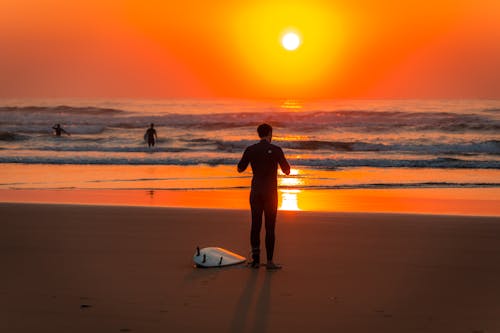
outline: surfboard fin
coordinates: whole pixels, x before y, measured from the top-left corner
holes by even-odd
[[[198,245],[196,249],[197,251],[197,252],[196,256],[200,256],[200,249]]]
[[[202,263],[205,263],[206,261],[206,254],[203,254],[203,258]]]
[[[220,266],[222,264],[223,258],[221,255],[220,260],[218,264]]]

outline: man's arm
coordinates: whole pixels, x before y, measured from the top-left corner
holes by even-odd
[[[153,133],[154,135],[156,141],[157,139],[157,133],[155,129]]]
[[[246,170],[250,161],[248,149],[247,147],[244,152],[242,157],[237,166],[237,169],[239,173],[240,173]]]
[[[61,128],[61,131],[67,135],[70,136],[71,134],[65,130]]]
[[[280,147],[280,154],[279,159],[278,161],[281,169],[284,174],[289,175],[290,173],[290,166],[285,157],[283,152]]]

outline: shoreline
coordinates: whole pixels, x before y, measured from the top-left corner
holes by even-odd
[[[250,208],[218,208],[196,207],[151,206],[143,205],[102,204],[90,203],[67,203],[45,202],[6,202],[0,201],[0,210],[6,208],[11,209],[37,207],[41,208],[44,207],[48,209],[68,208],[101,209],[125,209],[150,210],[163,211],[167,212],[172,211],[182,213],[182,212],[213,213],[211,214],[221,213],[250,214]],[[451,219],[457,218],[461,219],[470,220],[498,221],[500,224],[500,216],[488,215],[469,215],[429,213],[401,212],[390,212],[336,211],[298,211],[278,210],[278,218],[283,215],[288,216],[302,216],[315,218],[354,217],[358,218],[365,217],[393,217],[397,218],[406,217],[424,218]]]
[[[48,165],[0,164],[0,170],[4,176],[0,185],[0,202],[32,202],[149,206],[236,209],[249,209],[248,200],[252,175],[250,171],[238,175],[233,166],[217,165],[176,166]],[[419,171],[408,169],[349,168],[336,170],[304,169],[297,167],[290,176],[279,175],[278,180],[279,209],[297,211],[368,212],[383,212],[483,216],[500,216],[498,201],[500,189],[493,180],[499,178],[500,170],[450,170],[424,169]],[[419,184],[432,184],[428,187],[419,187]],[[490,184],[484,187],[474,185]],[[416,185],[407,187],[403,184]]]
[[[279,190],[279,211],[385,213],[473,216],[489,216],[496,217],[500,216],[500,207],[496,198],[500,197],[500,188],[477,188],[455,189],[431,188],[433,189],[380,189],[306,190]],[[77,189],[58,189],[54,190],[34,189],[30,190],[18,189],[0,189],[0,203],[78,204],[89,205],[154,207],[223,209],[232,210],[249,210],[248,202],[249,190],[167,190]]]
[[[43,202],[8,202],[0,201],[0,209],[4,208],[21,207],[43,207],[62,208],[67,207],[97,209],[115,208],[118,209],[149,209],[161,211],[192,212],[205,213],[203,212],[214,213],[223,213],[250,214],[250,207],[244,208],[219,208],[197,207],[167,206],[131,205],[117,204],[81,203]],[[397,217],[436,218],[441,218],[445,219],[449,218],[470,219],[472,220],[477,219],[488,221],[498,221],[500,224],[500,216],[494,215],[449,214],[437,213],[398,212],[388,212],[384,211],[378,212],[356,211],[300,211],[278,210],[278,220],[280,215],[290,215],[309,216],[315,218],[319,218],[323,217],[327,218],[340,217],[372,217],[376,216],[381,217]]]

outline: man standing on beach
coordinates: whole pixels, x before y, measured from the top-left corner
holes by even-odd
[[[250,162],[253,174],[250,196],[250,202],[252,218],[251,232],[252,260],[249,267],[256,268],[260,267],[260,234],[262,223],[262,215],[264,212],[265,218],[265,225],[266,233],[265,240],[267,260],[266,268],[272,270],[279,269],[282,267],[273,263],[273,258],[275,239],[275,227],[278,203],[277,182],[277,170],[278,164],[287,176],[290,172],[290,167],[281,148],[275,145],[271,144],[272,136],[272,127],[267,124],[262,124],[258,126],[257,131],[260,138],[260,142],[247,147],[238,165],[238,172],[244,172]]]

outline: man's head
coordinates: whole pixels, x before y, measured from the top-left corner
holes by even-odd
[[[269,125],[264,123],[264,124],[259,125],[257,129],[258,134],[261,139],[266,139],[269,141],[271,140],[272,136],[272,127]]]
[[[151,123],[150,126],[152,128],[154,128],[154,123]]]

